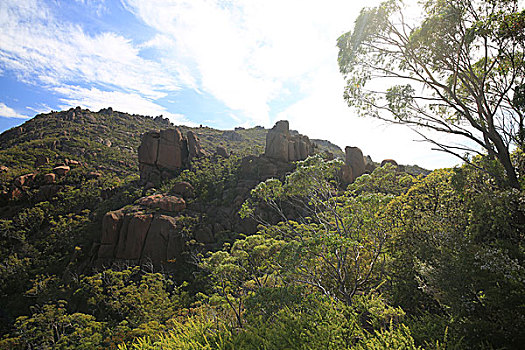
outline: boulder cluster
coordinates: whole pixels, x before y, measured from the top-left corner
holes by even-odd
[[[271,159],[286,163],[294,161],[303,160],[315,153],[315,145],[310,141],[308,137],[289,130],[289,123],[285,120],[277,122],[273,128],[268,131],[266,138],[266,146],[264,155],[267,160],[265,165],[261,171],[273,175],[278,171],[270,171],[276,167],[274,163],[268,161]],[[345,155],[344,164],[341,169],[340,176],[343,184],[348,184],[354,182],[356,178],[366,173],[370,173],[374,170],[375,166],[370,157],[364,157],[362,151],[357,147],[351,147],[349,146],[345,148]],[[264,159],[257,161],[257,163],[264,163]],[[262,177],[267,179],[267,176]]]
[[[58,179],[67,175],[70,171],[72,167],[78,167],[83,165],[79,161],[66,159],[62,162],[56,163],[51,172],[47,173],[38,171],[42,167],[46,168],[50,162],[48,158],[38,154],[35,159],[35,165],[36,171],[15,177],[6,190],[0,192],[0,201],[20,200],[28,196],[29,191],[37,190],[34,199],[38,201],[50,200],[61,190],[62,186],[56,184]],[[7,173],[10,169],[4,166],[0,166],[0,172]]]
[[[194,132],[190,131],[184,137],[178,128],[164,129],[166,130],[148,132],[143,134],[141,138],[141,143],[138,149],[138,157],[141,183],[145,184],[149,182],[157,185],[161,180],[174,177],[181,169],[188,168],[192,158],[205,156],[205,152],[201,147],[198,136]]]
[[[289,122],[285,120],[277,122],[273,128],[268,131],[266,138],[265,156],[271,158],[286,162],[303,160],[314,153],[314,145],[312,144],[307,136],[299,134],[291,135],[289,128]]]
[[[250,191],[260,182],[270,178],[282,178],[294,168],[293,162],[305,159],[314,153],[316,147],[307,137],[289,129],[289,121],[278,121],[266,136],[266,147],[264,155],[244,157],[240,164],[236,185],[225,188],[218,198],[222,204],[218,205],[196,200],[186,201],[194,196],[194,190],[191,184],[184,182],[176,183],[168,193],[145,196],[136,201],[134,205],[108,212],[103,219],[101,240],[96,249],[96,260],[98,265],[122,261],[132,261],[139,264],[149,261],[157,266],[180,259],[189,241],[193,241],[211,248],[226,234],[233,232],[252,233],[256,231],[257,223],[252,220],[241,220],[237,213],[240,207],[249,195]],[[183,169],[189,168],[193,158],[206,156],[200,145],[197,135],[190,131],[184,137],[177,127],[143,134],[138,152],[141,182],[148,189],[148,184],[159,184],[162,180],[174,177]],[[344,163],[341,169],[340,177],[343,185],[351,183],[359,176],[373,171],[375,166],[370,157],[364,157],[362,151],[357,147],[346,147]],[[219,145],[216,150],[216,156],[227,157],[228,153],[224,147]],[[190,228],[184,226],[184,218],[192,218],[194,225]],[[266,219],[270,222],[277,222],[279,218],[273,218],[270,214]],[[233,138],[237,135],[233,132],[228,134]],[[385,160],[391,164],[395,161]]]

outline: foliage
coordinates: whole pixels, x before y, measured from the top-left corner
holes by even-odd
[[[423,16],[420,22],[413,23],[406,14],[401,1],[389,0],[375,8],[363,9],[355,24],[354,30],[343,35],[338,40],[340,69],[346,80],[345,99],[349,105],[359,108],[363,114],[370,115],[393,122],[453,135],[464,139],[469,143],[459,146],[440,143],[431,133],[423,137],[442,150],[468,161],[463,152],[478,154],[480,147],[491,158],[497,160],[505,171],[507,185],[520,189],[518,178],[510,158],[510,149],[515,146],[524,150],[524,114],[522,106],[522,88],[525,80],[525,66],[522,61],[525,50],[525,12],[519,9],[518,1],[458,0],[451,1],[433,0],[423,2]],[[384,89],[378,89],[382,80],[388,81]]]
[[[238,326],[242,328],[243,322],[242,312],[245,299],[255,290],[275,284],[277,265],[275,258],[284,242],[272,238],[268,238],[261,235],[253,235],[243,239],[237,240],[229,250],[221,250],[213,253],[203,261],[201,265],[204,270],[208,272],[213,280],[214,290],[217,296],[216,300],[225,303],[234,314]]]
[[[523,342],[525,281],[524,253],[525,199],[523,190],[501,185],[506,171],[503,165],[489,156],[472,157],[468,166],[439,170],[416,177],[387,164],[342,189],[339,180],[341,162],[315,156],[295,164],[295,170],[280,179],[269,179],[255,187],[240,213],[261,223],[257,233],[243,234],[228,231],[223,242],[198,246],[203,254],[197,264],[172,271],[155,271],[146,265],[94,269],[89,257],[93,241],[99,237],[102,217],[107,212],[132,203],[144,194],[138,185],[134,158],[126,149],[139,143],[133,123],[146,130],[158,124],[150,119],[107,111],[89,114],[104,126],[112,147],[99,142],[100,132],[88,121],[82,124],[86,135],[67,117],[69,112],[50,113],[25,124],[26,134],[14,130],[1,134],[0,162],[6,161],[11,169],[2,175],[1,191],[13,186],[13,177],[26,171],[39,171],[34,184],[24,186],[23,198],[0,202],[0,314],[1,348],[176,349],[378,349],[395,348],[420,349],[519,348]],[[177,218],[177,227],[189,239],[206,218],[198,215],[200,206],[206,207],[208,219],[220,216],[212,210],[230,205],[237,193],[240,157],[235,155],[228,158],[216,157],[196,161],[176,179],[148,191],[169,192],[174,181],[187,180],[196,188],[197,198],[188,200],[188,210]],[[44,173],[52,169],[51,163],[35,168],[32,163],[40,153],[57,160],[77,158],[85,162],[57,181],[58,191],[47,199],[40,196]],[[246,147],[252,137],[257,153],[265,137],[261,128],[237,130],[231,149]],[[412,92],[408,87],[392,89],[388,97],[390,104],[401,111]],[[227,137],[210,128],[198,128],[206,147]],[[521,183],[525,172],[523,150],[519,148],[510,156]],[[520,16],[497,14],[501,18],[519,23]],[[514,30],[498,26],[501,36],[514,35]],[[69,135],[63,134],[60,123],[72,128]],[[100,164],[101,176],[88,176]],[[364,28],[372,36],[377,28],[370,26]],[[513,101],[521,107],[520,94]],[[45,127],[46,119],[55,130]]]
[[[178,177],[172,180],[165,187],[167,190],[170,184],[180,181],[185,181],[191,183],[194,188],[198,199],[205,201],[226,202],[231,202],[234,198],[229,198],[225,195],[225,190],[232,187],[236,183],[237,177],[237,171],[241,159],[237,156],[231,156],[227,158],[220,157],[214,160],[207,158],[192,160],[192,168],[182,171]]]
[[[66,301],[60,301],[56,304],[45,304],[42,308],[36,309],[30,317],[22,316],[18,318],[15,325],[16,329],[16,338],[9,340],[0,341],[0,348],[6,347],[25,349],[29,348],[50,349],[92,349],[99,348],[102,340],[105,324],[101,322],[97,322],[94,316],[80,313],[75,313],[71,314],[66,311]]]
[[[369,293],[381,284],[385,261],[384,246],[390,231],[389,222],[384,212],[392,196],[387,194],[365,192],[365,189],[375,187],[374,183],[389,183],[392,188],[400,188],[407,178],[391,176],[394,172],[393,168],[378,169],[368,177],[364,178],[348,192],[337,195],[337,185],[334,180],[338,167],[338,162],[327,162],[317,156],[298,163],[296,171],[288,176],[284,183],[274,179],[269,180],[257,186],[252,192],[253,198],[275,210],[284,221],[279,225],[268,229],[278,238],[286,241],[279,258],[286,275],[290,280],[310,285],[325,294],[350,305],[353,297],[356,293]],[[287,218],[284,204],[291,204],[296,208],[300,208],[299,222]],[[253,199],[243,205],[241,215],[256,215]]]
[[[439,312],[451,315],[450,329],[454,336],[477,346],[488,344],[513,347],[523,341],[517,334],[524,324],[522,300],[525,293],[522,283],[525,279],[523,239],[524,226],[522,201],[523,193],[516,190],[500,189],[492,184],[486,174],[465,166],[455,171],[437,171],[413,186],[408,192],[391,203],[391,216],[398,228],[392,248],[394,259],[392,269],[393,294],[405,309],[415,311],[434,310],[440,318]]]
[[[271,319],[257,318],[254,314],[244,329],[234,330],[219,322],[214,322],[202,316],[187,319],[186,323],[177,323],[172,331],[154,338],[139,338],[130,346],[121,345],[118,349],[162,349],[166,348],[187,349],[321,349],[336,349],[365,348],[370,344],[386,344],[379,349],[388,349],[390,344],[404,344],[413,345],[413,339],[408,328],[402,324],[396,323],[396,318],[401,316],[399,311],[385,306],[379,298],[359,298],[358,304],[361,308],[350,309],[341,304],[335,304],[318,295],[306,295],[296,290],[287,289],[298,297],[294,301],[285,303],[272,315]],[[376,331],[372,324],[387,323],[385,331]],[[264,300],[276,303],[280,301],[265,292]],[[253,308],[252,312],[258,313],[259,308]],[[253,297],[258,298],[259,290]],[[261,305],[257,302],[253,307]],[[413,346],[406,349],[416,349]]]

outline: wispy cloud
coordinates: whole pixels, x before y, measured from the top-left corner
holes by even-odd
[[[131,40],[115,33],[104,32],[93,35],[87,34],[80,25],[69,23],[55,17],[43,2],[32,0],[7,0],[0,3],[0,66],[15,73],[19,80],[29,84],[36,84],[59,91],[61,87],[69,85],[75,86],[81,84],[118,92],[123,96],[127,94],[130,101],[139,96],[150,101],[151,106],[155,105],[152,101],[164,97],[168,92],[180,90],[179,75],[184,75],[184,69],[173,63],[165,67],[161,62],[141,57],[140,48],[134,45]],[[186,81],[188,77],[181,77],[180,81]]]
[[[9,107],[3,103],[0,102],[0,117],[13,118],[19,118],[28,119],[29,117],[23,114],[17,112],[12,108]]]
[[[98,15],[96,16],[100,16],[108,11],[105,0],[73,0],[76,2],[81,4],[85,6],[85,8],[92,11]]]
[[[376,159],[392,157],[408,163],[412,159],[425,159],[430,147],[410,143],[418,136],[406,129],[383,126],[373,120],[356,118],[342,99],[344,80],[338,72],[336,38],[351,28],[362,6],[378,4],[379,0],[326,0],[322,1],[282,0],[249,1],[245,0],[156,0],[152,1],[120,0],[122,5],[151,30],[150,37],[129,37],[110,31],[87,33],[81,21],[71,22],[58,17],[40,0],[2,0],[0,4],[0,70],[13,71],[22,82],[41,85],[57,95],[64,108],[79,105],[95,110],[107,106],[133,113],[168,116],[177,123],[189,121],[186,117],[171,113],[158,102],[172,100],[179,89],[192,89],[203,96],[210,95],[225,105],[225,117],[246,126],[255,125],[271,126],[276,119],[290,119],[293,128],[317,138],[333,139],[340,146],[357,145]],[[105,0],[75,0],[88,7],[105,9]]]
[[[41,103],[36,106],[27,106],[26,109],[30,110],[37,113],[37,114],[44,113],[48,113],[53,109],[44,103]]]
[[[269,106],[272,101],[288,93],[285,85],[293,84],[302,87],[325,63],[336,65],[335,39],[352,24],[348,17],[349,12],[357,14],[358,3],[345,1],[279,1],[275,0],[259,1],[231,1],[227,2],[198,0],[186,1],[160,1],[149,2],[134,0],[126,0],[127,7],[147,24],[156,30],[160,35],[149,44],[172,48],[172,60],[183,62],[198,81],[200,88],[214,96],[232,109],[244,112],[245,118],[250,118],[257,123],[270,124]]]

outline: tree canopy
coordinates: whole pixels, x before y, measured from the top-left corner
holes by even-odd
[[[519,9],[518,0],[500,1],[481,0],[477,1],[463,0],[429,0],[422,3],[423,13],[419,21],[410,19],[400,0],[389,0],[374,8],[364,8],[356,21],[354,30],[343,34],[338,40],[340,70],[346,80],[344,97],[349,105],[357,107],[362,113],[393,122],[416,127],[421,135],[441,150],[468,160],[468,156],[477,153],[486,153],[504,168],[505,178],[493,172],[494,178],[503,184],[516,188],[520,187],[517,173],[511,161],[510,151],[515,147],[523,150],[525,146],[525,131],[524,127],[525,69],[523,58],[525,50],[525,11]],[[447,144],[432,137],[423,130],[432,130],[461,137],[468,142],[463,145]]]

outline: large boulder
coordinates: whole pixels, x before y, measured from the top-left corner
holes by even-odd
[[[153,165],[155,165],[157,159],[160,133],[156,132],[148,132],[143,134],[141,138],[141,143],[138,149],[138,155],[139,163]]]
[[[354,181],[353,172],[352,174],[352,169],[349,165],[345,164],[344,163],[341,167],[340,174],[340,178],[343,185],[347,185]]]
[[[365,162],[362,151],[357,147],[353,147],[347,146],[345,149],[345,164],[349,165],[352,169],[352,176],[354,180],[365,173]]]
[[[186,137],[187,135],[187,144],[189,156],[190,160],[197,157],[201,157],[206,155],[202,148],[201,147],[199,139],[197,135],[197,134],[192,131],[188,131]]]
[[[220,145],[216,147],[216,153],[217,155],[228,159],[229,155],[225,147]]]
[[[153,218],[153,214],[145,214],[140,212],[125,215],[122,228],[120,232],[118,245],[116,253],[116,258],[126,260],[139,260],[142,255],[142,250]]]
[[[181,196],[186,199],[194,197],[194,195],[195,191],[193,186],[189,183],[184,181],[180,181],[180,182],[175,183],[172,187],[170,191],[171,194],[173,194]]]
[[[35,178],[36,174],[32,173],[30,173],[28,174],[22,175],[15,178],[14,183],[15,186],[20,187],[30,185],[34,178]]]
[[[168,129],[160,131],[160,140],[158,149],[158,153],[156,163],[158,167],[165,168],[171,170],[176,170],[182,167],[183,163],[182,154],[182,135],[179,129]]]
[[[158,195],[141,198],[136,206],[124,208],[106,213],[102,221],[102,232],[97,252],[98,264],[110,263],[120,261],[130,261],[139,262],[152,261],[155,266],[180,258],[184,247],[184,238],[180,229],[177,225],[177,219],[174,215],[176,211],[180,211],[179,204],[184,202],[181,198],[173,196]],[[161,213],[153,212],[148,208],[165,210],[170,213]]]
[[[51,200],[61,189],[61,186],[54,184],[45,184],[47,185],[43,185],[38,188],[38,192],[36,197],[36,201],[40,202],[41,201],[47,201]]]
[[[387,164],[390,164],[396,167],[398,167],[398,163],[395,160],[391,159],[385,159],[381,162],[380,166],[382,167]]]
[[[156,215],[153,220],[143,247],[141,259],[150,259],[156,266],[166,261],[176,259],[181,256],[184,245],[183,239],[180,230],[178,230],[176,222],[177,222],[176,218],[165,215]]]
[[[266,138],[265,156],[279,160],[284,161],[289,161],[289,156],[290,152],[289,145],[290,134],[289,133],[289,125],[288,121],[283,120],[277,122],[273,128],[268,131]]]
[[[175,177],[183,169],[188,168],[190,158],[199,157],[206,155],[202,149],[197,135],[191,131],[188,132],[186,140],[178,128],[164,129],[166,130],[148,132],[143,134],[141,138],[141,143],[138,150],[139,169],[141,182],[143,184],[150,183],[157,185],[163,180]]]
[[[370,156],[366,156],[364,157],[365,163],[365,171],[370,174],[375,170],[376,166]]]
[[[102,229],[101,244],[105,244],[116,245],[118,242],[119,234],[123,218],[125,214],[121,209],[117,211],[111,211],[105,214],[102,221]]]
[[[60,165],[62,166],[58,166],[54,168],[53,169],[53,173],[57,174],[55,175],[63,176],[67,174],[70,170],[70,167],[66,165]]]

